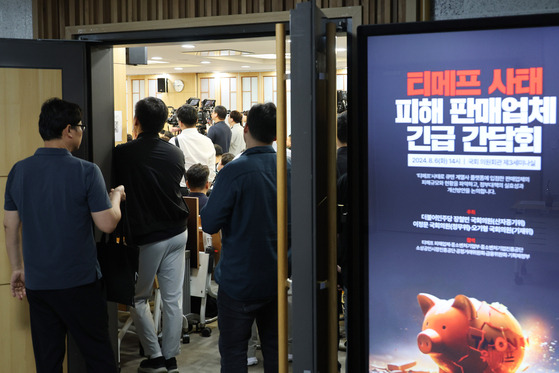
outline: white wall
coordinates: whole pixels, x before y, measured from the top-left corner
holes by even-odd
[[[433,20],[439,20],[465,18],[474,18],[515,15],[549,13],[559,12],[559,0],[433,0]]]
[[[32,0],[0,0],[0,38],[1,38],[33,39]]]

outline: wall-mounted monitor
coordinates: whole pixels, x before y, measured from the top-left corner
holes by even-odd
[[[352,122],[356,128],[349,143],[359,147],[364,160],[352,179],[353,185],[363,185],[359,198],[363,210],[360,233],[363,245],[355,250],[362,253],[366,307],[361,316],[369,372],[407,371],[420,372],[559,372],[559,129],[557,113],[559,90],[559,15],[514,17],[361,27],[358,31],[359,69],[359,120]]]

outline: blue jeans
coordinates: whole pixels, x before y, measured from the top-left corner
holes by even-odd
[[[244,373],[248,372],[247,363],[247,354],[248,344],[251,334],[251,325],[256,321],[261,342],[265,373],[271,373],[278,372],[278,329],[277,296],[271,299],[255,301],[240,301],[232,298],[219,288],[217,300],[218,308],[218,322],[220,334],[219,343],[219,349],[221,357],[221,373]]]

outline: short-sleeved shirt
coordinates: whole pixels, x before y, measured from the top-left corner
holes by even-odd
[[[34,155],[15,164],[9,174],[6,187],[4,209],[8,211],[17,210],[22,224],[22,244],[26,283],[26,287],[33,290],[65,289],[88,284],[99,278],[96,245],[93,233],[93,221],[90,214],[111,208],[111,204],[101,172],[95,164],[75,157],[66,149],[52,148],[39,148]]]
[[[207,132],[207,136],[211,139],[213,143],[221,146],[223,150],[223,154],[229,152],[232,134],[230,127],[223,121],[220,121],[211,126]]]

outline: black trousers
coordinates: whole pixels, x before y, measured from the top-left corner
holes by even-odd
[[[107,306],[104,297],[100,280],[93,283],[73,288],[57,290],[34,290],[26,289],[30,310],[31,332],[37,373],[58,373],[63,371],[63,363],[66,347],[66,338],[68,333],[73,337],[84,358],[88,373],[117,372],[116,362],[109,338]]]

